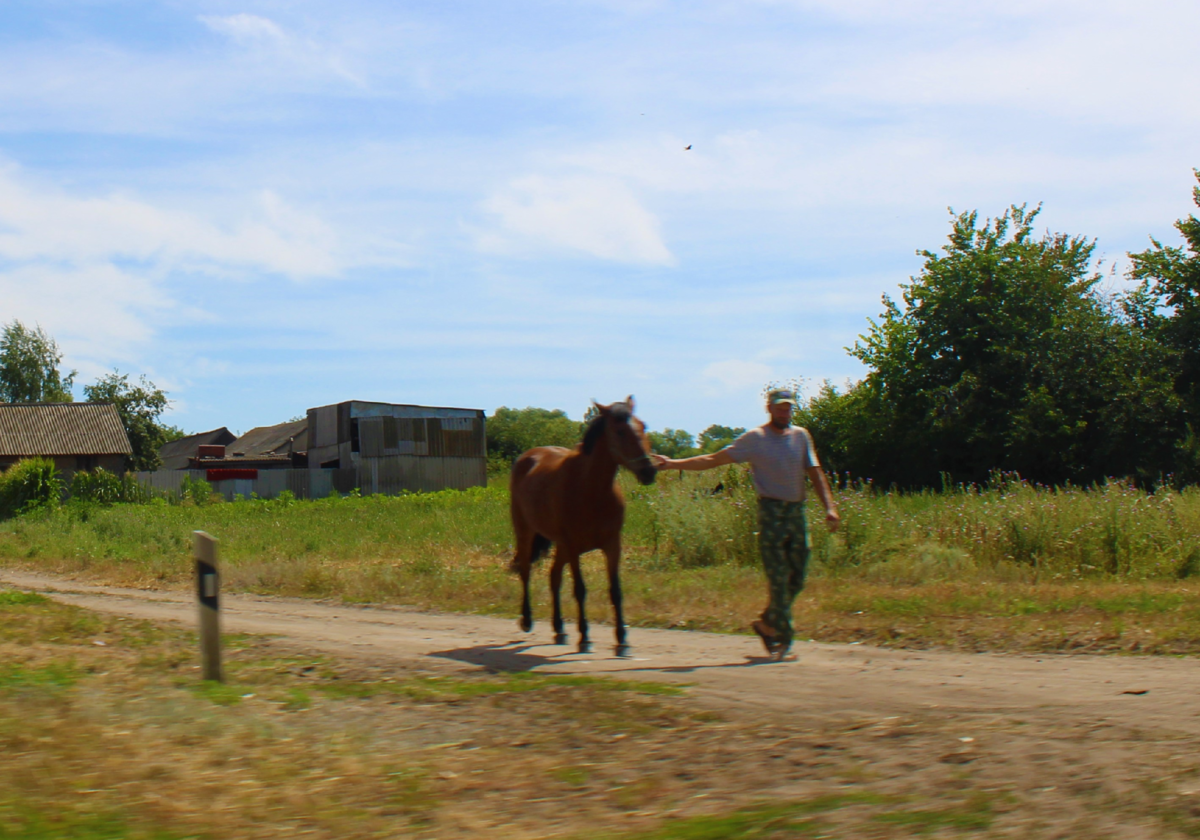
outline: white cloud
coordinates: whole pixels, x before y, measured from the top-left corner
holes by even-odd
[[[702,375],[710,386],[718,386],[725,392],[744,391],[748,389],[758,389],[774,378],[773,369],[768,365],[757,361],[727,360],[712,363],[705,367]]]
[[[63,268],[37,264],[22,265],[0,273],[0,322],[7,323],[17,318],[28,325],[40,324],[61,344],[69,365],[81,367],[85,376],[106,368],[111,360],[127,359],[135,346],[150,339],[153,333],[147,318],[169,307],[172,301],[150,279],[106,263],[90,262],[85,264]],[[89,360],[104,359],[104,364]]]
[[[642,206],[631,190],[618,180],[590,177],[569,177],[554,179],[541,176],[527,176],[513,181],[507,189],[488,198],[482,206],[485,211],[498,217],[499,230],[481,236],[480,243],[484,249],[506,251],[566,249],[617,262],[671,266],[677,261],[663,241],[658,219]]]
[[[275,194],[265,190],[249,203],[253,209],[240,225],[223,227],[189,213],[165,209],[123,194],[81,197],[22,182],[10,171],[0,171],[0,257],[19,262],[40,261],[83,263],[121,259],[145,260],[161,269],[206,267],[222,271],[245,269],[278,273],[296,279],[337,275],[342,269],[336,254],[337,240],[331,229],[317,217],[293,209]]]
[[[138,348],[153,339],[158,326],[174,318],[196,322],[204,313],[181,312],[166,289],[172,276],[183,273],[216,276],[250,277],[273,274],[296,280],[338,276],[345,268],[334,232],[323,220],[290,206],[274,193],[264,192],[246,201],[245,218],[234,224],[219,224],[191,213],[166,208],[126,195],[74,195],[47,185],[30,183],[11,168],[0,171],[0,323],[16,319],[45,326],[69,354],[68,363],[92,374],[116,361],[134,359]]]
[[[213,31],[225,36],[257,58],[275,62],[283,70],[296,70],[306,75],[312,73],[319,75],[331,73],[362,87],[367,84],[362,74],[349,69],[341,51],[326,43],[310,38],[299,37],[287,32],[272,20],[256,15],[242,13],[229,16],[201,16],[197,19]]]
[[[224,35],[241,44],[249,44],[265,42],[281,43],[287,40],[287,36],[279,26],[269,19],[251,14],[242,13],[225,17],[211,16],[200,16],[199,20],[214,31]]]

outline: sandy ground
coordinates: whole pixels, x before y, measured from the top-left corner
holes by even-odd
[[[375,669],[412,668],[447,671],[528,670],[550,674],[597,674],[689,684],[689,698],[731,720],[770,724],[773,748],[760,732],[735,750],[733,738],[696,745],[678,759],[693,766],[701,753],[712,757],[714,777],[730,779],[731,803],[825,792],[833,767],[828,756],[839,755],[838,773],[857,766],[872,790],[950,796],[954,785],[995,793],[1004,810],[988,835],[1023,837],[1179,837],[1200,835],[1200,664],[1193,659],[1141,656],[959,654],[799,642],[796,661],[778,663],[766,660],[756,637],[632,628],[633,657],[614,657],[611,628],[593,624],[594,653],[578,654],[572,646],[553,646],[546,621],[525,635],[509,620],[385,607],[357,607],[295,599],[238,595],[221,597],[224,632],[274,635],[283,643]],[[191,593],[126,589],[15,571],[0,571],[0,584],[42,592],[62,602],[129,617],[194,624],[197,609]],[[776,758],[789,764],[787,773],[757,771]],[[745,766],[743,790],[728,772]]]
[[[598,674],[690,684],[711,705],[873,716],[936,708],[951,711],[1075,715],[1103,721],[1169,728],[1190,735],[1200,734],[1200,666],[1193,659],[1130,656],[962,654],[797,642],[796,661],[777,663],[766,659],[756,638],[689,631],[632,628],[633,657],[614,657],[611,627],[592,624],[593,654],[576,654],[575,647],[550,645],[551,630],[544,621],[526,635],[512,621],[487,617],[425,612],[393,607],[357,607],[286,598],[223,595],[222,604],[223,632],[273,635],[323,653],[384,665],[390,662],[436,661],[469,671],[481,668],[559,674]],[[190,593],[116,588],[34,574],[0,571],[0,582],[86,608],[151,620],[194,623],[196,606]]]

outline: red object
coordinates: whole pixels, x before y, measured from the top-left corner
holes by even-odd
[[[201,459],[210,458],[225,458],[225,445],[199,445],[197,448],[197,457]]]
[[[213,468],[206,471],[206,477],[209,482],[228,480],[246,479],[251,480],[257,479],[258,475],[258,470],[254,468]]]

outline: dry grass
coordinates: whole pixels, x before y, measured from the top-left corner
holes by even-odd
[[[663,687],[593,678],[458,673],[329,661],[258,638],[229,638],[229,685],[199,682],[191,634],[142,622],[102,616],[26,594],[0,591],[0,808],[0,838],[99,840],[311,837],[315,838],[474,837],[660,840],[748,837],[882,838],[936,836],[1062,837],[1149,830],[1156,837],[1186,836],[1191,804],[1173,792],[1200,772],[1192,758],[1181,762],[1176,737],[1047,720],[1043,725],[990,713],[977,718],[936,710],[879,719],[807,715],[802,707],[784,720],[719,716]],[[978,737],[965,755],[958,737],[965,730]]]

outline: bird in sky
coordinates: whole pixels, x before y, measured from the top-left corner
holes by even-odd
[[[685,150],[691,150],[692,148],[692,144],[690,144],[685,147]]]

